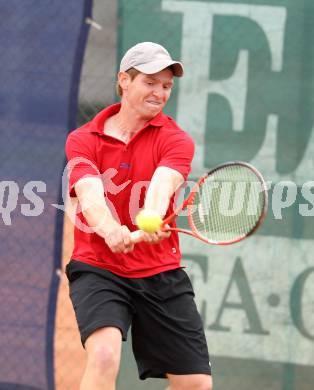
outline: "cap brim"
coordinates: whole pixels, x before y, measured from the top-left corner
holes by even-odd
[[[183,65],[179,62],[175,61],[164,60],[158,60],[160,61],[156,61],[145,64],[134,66],[135,69],[145,74],[152,74],[157,73],[162,70],[170,66],[173,70],[174,76],[178,77],[182,77],[184,73]]]

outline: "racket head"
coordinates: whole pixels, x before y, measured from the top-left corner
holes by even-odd
[[[259,171],[251,165],[245,162],[237,161],[222,164],[216,167],[200,178],[196,185],[192,190],[188,198],[185,202],[188,214],[188,219],[192,235],[209,244],[222,245],[229,245],[240,241],[253,234],[263,222],[266,218],[268,206],[268,199],[267,186],[264,179]]]

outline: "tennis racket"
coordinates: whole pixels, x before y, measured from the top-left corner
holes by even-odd
[[[260,172],[250,164],[243,162],[236,161],[222,164],[211,170],[199,179],[181,206],[176,209],[174,213],[164,219],[160,230],[174,231],[187,234],[199,239],[209,244],[222,245],[229,245],[240,241],[254,233],[263,222],[267,214],[268,200],[267,186]],[[185,209],[187,209],[187,217],[190,230],[167,226]],[[133,244],[142,241],[142,231],[138,230],[130,234]]]

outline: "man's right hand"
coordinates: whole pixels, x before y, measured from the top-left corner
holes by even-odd
[[[124,225],[120,226],[120,225],[105,233],[104,236],[105,241],[108,246],[113,253],[127,253],[133,250],[134,249],[134,245],[131,240],[130,231],[127,227],[127,226]]]

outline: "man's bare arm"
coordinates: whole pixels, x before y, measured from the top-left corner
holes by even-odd
[[[177,189],[183,184],[184,180],[183,176],[177,171],[167,167],[158,167],[155,172],[152,178],[145,197],[144,208],[147,209],[157,211],[162,218],[164,217],[168,209],[171,197],[172,197]],[[157,243],[161,240],[170,236],[170,232],[165,232],[159,231],[156,233],[143,236],[143,239],[148,242]]]
[[[121,252],[126,253],[134,249],[131,242],[129,229],[125,226],[121,226],[119,222],[114,217],[109,209],[104,196],[104,189],[101,179],[94,177],[90,177],[79,180],[75,185],[75,189],[84,217],[89,225],[98,235],[102,237],[113,252]]]
[[[173,169],[166,167],[158,167],[155,172],[153,176],[146,195],[144,207],[146,209],[151,209],[156,211],[163,217],[164,217],[169,206],[170,199],[178,188],[183,184],[184,180],[183,176],[177,171]]]

